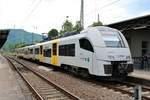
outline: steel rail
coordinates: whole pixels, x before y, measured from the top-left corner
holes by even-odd
[[[66,95],[73,100],[81,100],[81,98],[80,98],[66,90],[64,88],[57,84],[53,82],[45,76],[40,73],[36,70],[33,69],[27,65],[25,65],[25,63],[21,61],[18,61],[17,59],[10,57],[9,58],[7,57],[5,58],[10,59],[16,60],[15,61],[23,66],[34,73],[35,74],[43,79],[56,88],[57,90],[62,92]],[[39,99],[42,100],[44,99]]]
[[[10,59],[6,57],[5,57],[8,61],[9,65],[13,67],[13,69],[14,67],[17,72],[26,83],[30,90],[33,91],[34,95],[36,95],[36,98],[39,100],[44,100],[36,90],[35,88],[34,90],[34,88],[31,84],[21,73],[12,62],[11,60],[10,62]]]
[[[134,92],[128,91],[130,90],[125,90],[121,88],[118,88],[120,87],[116,85],[117,83],[113,85],[111,85],[108,83],[104,84],[106,83],[96,81],[89,79],[91,80],[84,79],[83,80],[94,83],[101,85],[110,89],[112,89],[116,91],[118,91],[124,94],[127,94],[131,96],[134,96]],[[137,85],[139,84],[128,82],[121,82],[123,83],[119,83],[123,86],[124,85],[129,86],[126,88],[131,87],[133,88]],[[141,85],[143,90],[148,91],[150,91],[150,87],[149,87],[142,85]],[[146,100],[150,100],[150,97],[142,95],[142,99]],[[40,74],[38,72],[33,69],[28,67],[28,69],[32,70],[34,72]],[[41,77],[45,77],[43,78],[47,79],[46,76],[45,76],[41,74]],[[25,64],[21,63],[19,64],[23,64],[23,65]],[[50,81],[49,78],[48,81]]]
[[[110,89],[112,89],[116,91],[118,91],[124,94],[128,94],[128,95],[133,97],[134,95],[134,87],[138,84],[125,82],[120,83],[120,86],[116,86],[119,84],[114,84],[112,85],[108,83],[105,83],[94,81],[95,83],[101,85]],[[146,86],[141,85],[143,86],[142,87],[144,91],[148,91],[150,93],[150,88]],[[150,100],[150,97],[143,95],[142,96],[142,100]],[[132,93],[129,89],[128,91],[128,88],[131,87],[133,88],[133,92]],[[125,88],[120,88],[123,86],[127,86],[125,90]],[[143,92],[143,91],[142,90],[142,92]],[[150,95],[150,94],[149,94],[149,95]]]

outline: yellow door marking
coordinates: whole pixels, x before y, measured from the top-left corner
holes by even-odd
[[[43,46],[42,47],[40,50],[39,55],[39,60],[40,62],[44,62],[44,58],[43,53],[44,53]],[[41,55],[41,50],[42,48],[42,53]]]
[[[58,39],[54,40],[52,42],[52,56],[51,60],[52,64],[58,66]],[[54,49],[55,49],[55,50],[54,51]],[[54,55],[54,53],[55,53],[55,54]]]

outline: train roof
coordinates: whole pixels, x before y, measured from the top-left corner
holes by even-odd
[[[106,26],[98,26],[94,27],[89,27],[82,31],[80,32],[83,33],[84,33],[90,30],[94,30],[105,31],[117,31],[119,30]]]
[[[89,27],[80,32],[66,33],[65,34],[65,35],[58,38],[59,39],[50,40],[52,41],[47,41],[42,43],[38,43],[34,45],[26,46],[21,49],[25,48],[29,48],[38,46],[43,45],[45,45],[53,42],[57,40],[58,41],[60,42],[61,41],[74,39],[78,39],[84,37],[88,34],[92,34],[87,31],[91,30],[106,31],[118,31],[116,29],[105,26],[98,26],[96,27]]]

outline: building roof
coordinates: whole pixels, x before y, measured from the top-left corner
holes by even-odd
[[[115,23],[110,24],[107,26],[121,30],[137,29],[146,28],[146,27],[150,27],[150,15],[144,15],[146,16],[142,16],[131,19],[126,20]]]
[[[1,48],[7,39],[7,35],[8,36],[10,30],[8,29],[3,29],[5,30],[0,30],[0,48]]]

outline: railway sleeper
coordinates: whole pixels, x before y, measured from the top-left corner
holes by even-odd
[[[150,92],[148,91],[144,91],[143,93],[142,91],[142,95],[146,96],[150,96]]]
[[[45,95],[50,95],[59,94],[61,92],[57,91],[50,92],[44,91],[42,91],[42,94]]]
[[[67,97],[65,95],[61,94],[50,94],[46,96],[46,99],[52,99],[56,98]]]
[[[56,89],[52,89],[46,88],[48,89],[44,88],[45,89],[41,88],[36,88],[42,91],[52,92],[57,90]]]
[[[60,97],[62,98],[57,98],[47,99],[50,100],[71,100],[69,98],[65,97]]]

